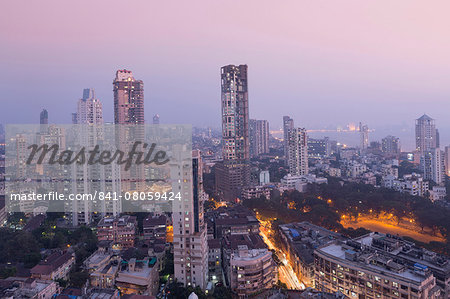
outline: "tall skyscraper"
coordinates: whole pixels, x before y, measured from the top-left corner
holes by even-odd
[[[425,114],[417,119],[415,123],[416,147],[416,155],[420,160],[420,166],[423,172],[424,179],[433,181],[438,184],[443,183],[445,170],[444,163],[444,155],[439,148],[439,134],[436,128],[435,120]]]
[[[40,132],[42,133],[46,133],[48,129],[48,111],[45,109],[43,109],[40,113]]]
[[[359,124],[360,140],[360,148],[361,150],[365,150],[368,148],[369,144],[369,129],[367,125],[362,125],[361,121]]]
[[[72,124],[77,124],[77,113],[75,112],[71,114],[72,122]]]
[[[400,143],[399,138],[395,137],[391,135],[389,135],[382,139],[381,149],[382,151],[385,155],[399,155],[400,153]]]
[[[250,155],[252,158],[257,157],[262,154],[269,153],[269,124],[267,120],[257,120],[251,119],[249,123],[249,127],[250,149]]]
[[[437,132],[435,124],[435,120],[428,116],[429,115],[424,114],[424,115],[417,119],[415,123],[416,146],[416,150],[420,156],[426,152],[430,150],[438,147],[437,136]]]
[[[173,220],[174,271],[175,279],[186,286],[198,286],[203,289],[207,287],[208,269],[208,249],[206,225],[204,221],[203,203],[208,198],[203,189],[202,174],[202,163],[199,151],[195,150],[192,154],[192,172],[179,171],[178,164],[174,165],[173,176],[173,190],[183,190],[183,196],[184,202],[174,203]],[[188,159],[183,163],[190,163]]]
[[[242,189],[249,184],[250,180],[249,159],[250,155],[249,132],[249,116],[248,93],[247,65],[228,65],[221,68],[221,96],[222,118],[222,139],[223,163],[216,163],[216,189],[222,199],[229,200],[233,200],[240,197]]]
[[[135,79],[131,71],[125,69],[116,71],[116,76],[113,82],[114,104],[114,123],[121,125],[142,125],[145,123],[144,118],[144,85],[142,80]],[[145,187],[144,177],[145,175],[143,165],[133,165],[129,170],[125,170],[123,164],[121,170],[121,183],[122,191],[142,191]],[[118,138],[118,147],[125,151],[128,150],[129,144],[137,140],[143,140],[145,134],[143,126],[133,127],[128,126],[126,127],[119,127],[117,132]]]
[[[437,184],[441,184],[444,183],[444,176],[445,172],[444,161],[444,153],[438,148],[434,148],[427,151],[422,154],[420,163],[423,174],[424,179],[433,181]]]
[[[78,194],[89,194],[96,191],[107,192],[120,192],[120,168],[116,163],[106,164],[97,164],[91,165],[75,163],[69,166],[72,176],[78,179],[71,186],[72,192]],[[88,130],[84,127],[77,127],[80,131],[79,138],[77,144],[91,150],[98,144],[105,144],[103,133],[104,131],[103,124],[102,103],[95,96],[95,92],[93,88],[88,88],[83,90],[83,97],[77,101],[77,112],[73,114],[73,123],[84,125],[90,125]],[[98,212],[102,216],[117,216],[121,211],[121,205],[120,201],[104,201],[100,202],[78,201],[75,201],[65,204],[65,209],[69,222],[74,226],[91,223],[93,219],[94,211]]]
[[[95,93],[93,88],[83,89],[83,98],[78,100],[78,104],[76,116],[76,124],[94,124],[99,125],[103,124],[102,103],[95,97]]]
[[[288,138],[289,130],[293,129],[294,127],[294,120],[288,116],[283,116],[283,129],[284,147],[284,153],[285,157],[286,165],[288,165]]]
[[[45,109],[43,109],[40,114],[40,124],[43,125],[43,124],[47,125],[48,123],[48,111]]]
[[[445,165],[445,171],[446,175],[450,177],[450,145],[445,147],[445,159],[444,157]]]
[[[304,175],[308,174],[308,149],[307,134],[306,129],[302,128],[295,128],[289,130],[288,137],[288,159],[289,173],[292,175]]]
[[[133,76],[132,72],[124,69],[116,71],[116,76],[113,82],[114,100],[114,122],[117,124],[144,124],[144,85],[142,80],[136,80]]]

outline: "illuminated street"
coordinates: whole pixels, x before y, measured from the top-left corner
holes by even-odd
[[[260,234],[269,248],[275,250],[276,254],[278,258],[283,264],[278,265],[279,280],[287,285],[288,289],[301,290],[305,289],[304,284],[299,281],[292,268],[289,264],[284,255],[278,248],[274,246],[271,240],[267,237],[266,230],[262,222],[260,229]]]

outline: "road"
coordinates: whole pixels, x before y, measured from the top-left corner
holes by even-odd
[[[265,243],[268,245],[269,249],[274,249],[278,258],[283,264],[278,265],[279,280],[287,285],[288,289],[301,290],[305,289],[305,285],[299,281],[292,268],[286,259],[283,253],[279,249],[274,246],[270,239],[266,235],[264,227],[260,227],[260,234],[263,238]]]

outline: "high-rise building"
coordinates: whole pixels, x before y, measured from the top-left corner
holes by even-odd
[[[48,111],[45,109],[43,109],[40,114],[40,123],[41,125],[46,124],[48,124]]]
[[[445,174],[450,177],[450,145],[445,147],[445,156],[444,160],[445,164]]]
[[[431,180],[438,184],[443,183],[445,171],[444,160],[445,160],[444,155],[439,148],[439,134],[436,128],[434,119],[425,114],[415,121],[416,149],[417,156],[420,160],[420,166],[423,172],[424,180]]]
[[[131,71],[125,69],[116,71],[116,76],[113,82],[114,104],[114,123],[120,125],[142,125],[145,123],[144,118],[144,85],[142,80],[135,79]],[[133,165],[129,170],[125,170],[123,165],[121,165],[121,187],[122,191],[142,191],[145,187],[145,183],[144,179],[145,173],[143,165]],[[123,150],[127,149],[131,141],[143,140],[145,135],[144,128],[141,126],[135,127],[123,126],[118,128],[118,146]]]
[[[288,137],[288,159],[289,173],[292,175],[304,175],[308,174],[308,151],[307,134],[306,129],[302,128],[295,128],[289,130]]]
[[[440,148],[440,136],[439,131],[440,130],[436,129],[436,147],[439,148]]]
[[[159,114],[155,114],[153,117],[153,124],[160,124],[160,118]]]
[[[369,144],[369,129],[367,125],[362,125],[361,121],[359,124],[360,140],[360,148],[361,150],[365,150],[368,148]]]
[[[93,88],[83,89],[83,98],[79,99],[78,104],[76,116],[76,124],[94,124],[99,125],[103,124],[102,103],[95,97],[95,93]]]
[[[102,165],[75,164],[70,165],[73,176],[79,179],[71,185],[72,192],[82,194],[88,194],[98,190],[104,192],[120,192],[120,167],[114,163]],[[95,97],[95,92],[93,88],[88,88],[83,90],[83,97],[77,101],[77,112],[72,114],[74,124],[89,125],[89,130],[80,126],[78,129],[83,133],[79,135],[78,145],[83,146],[91,150],[98,144],[104,144],[102,104],[100,100]],[[85,201],[75,201],[65,204],[65,209],[70,223],[75,226],[82,224],[88,224],[92,222],[94,212],[98,212],[98,215],[105,216],[116,216],[120,213],[121,209],[120,201],[104,201],[100,203]]]
[[[444,181],[445,168],[444,165],[444,153],[438,148],[434,148],[427,151],[422,154],[420,163],[423,174],[424,179],[433,181],[438,184],[442,184]]]
[[[173,190],[183,190],[183,196],[184,202],[174,203],[174,209],[172,214],[173,220],[174,271],[175,279],[186,286],[198,286],[203,289],[207,287],[208,269],[208,255],[207,232],[204,216],[203,205],[207,197],[203,189],[202,172],[202,163],[199,151],[193,151],[192,158],[192,172],[186,171],[179,171],[179,165],[174,165],[173,178]],[[189,163],[189,159],[185,159],[184,163]]]
[[[249,129],[249,112],[247,70],[247,65],[228,65],[221,68],[221,96],[222,118],[222,140],[223,162],[216,164],[216,190],[221,198],[227,200],[234,200],[240,197],[243,188],[249,184],[250,178],[249,160],[250,156]]]
[[[438,147],[437,132],[434,119],[425,114],[417,119],[415,123],[416,148],[416,150],[420,157],[425,152]]]
[[[114,100],[114,122],[117,124],[144,124],[144,85],[142,80],[135,79],[132,72],[124,69],[116,71],[116,76],[113,82]]]
[[[71,114],[72,120],[72,124],[77,124],[77,113],[75,112]]]
[[[289,130],[293,129],[294,127],[294,120],[288,116],[283,116],[283,131],[284,149],[284,153],[285,157],[286,165],[288,165],[288,136]]]
[[[310,158],[314,158],[316,159],[330,156],[331,154],[331,143],[328,137],[326,137],[322,139],[318,139],[308,138],[307,142],[308,144],[308,155]]]
[[[250,150],[250,157],[258,157],[259,155],[269,153],[269,124],[267,120],[257,120],[251,119],[249,125]]]
[[[40,132],[43,133],[47,132],[48,126],[48,111],[45,109],[43,109],[40,113]]]
[[[399,155],[400,153],[400,143],[399,138],[389,135],[382,139],[381,149],[384,154],[389,155]]]
[[[27,154],[26,145],[26,140],[24,135],[17,135],[16,138],[16,165],[17,177],[21,178],[25,177],[26,173],[26,156],[27,158],[26,152]]]

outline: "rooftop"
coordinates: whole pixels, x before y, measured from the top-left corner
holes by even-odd
[[[367,248],[358,249],[341,242],[335,242],[318,249],[318,251],[335,258],[337,262],[341,261],[341,262],[354,265],[356,267],[377,273],[387,275],[414,282],[419,283],[419,284],[428,277],[428,273],[423,273],[394,262],[392,258],[371,248]]]

